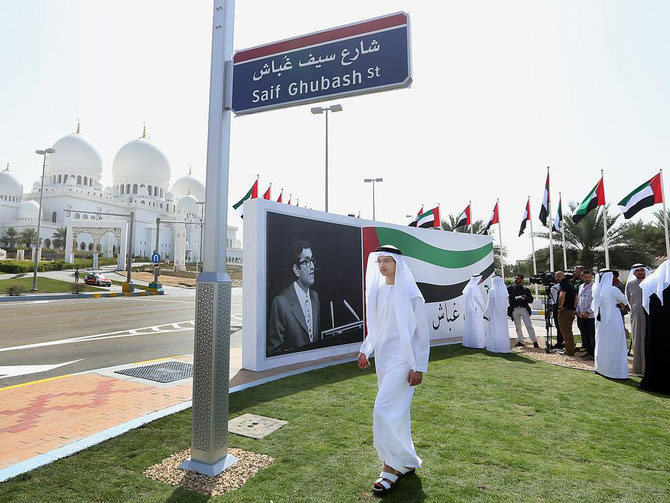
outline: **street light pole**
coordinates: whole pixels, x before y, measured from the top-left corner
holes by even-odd
[[[48,148],[43,150],[36,150],[36,154],[43,156],[43,162],[41,182],[40,191],[39,206],[37,230],[37,241],[33,258],[34,264],[33,282],[32,291],[38,291],[37,286],[37,275],[39,251],[41,246],[40,236],[41,222],[42,209],[43,193],[45,172],[47,155],[55,152],[54,148]]]
[[[375,204],[376,206],[375,199],[375,183],[378,182],[383,182],[383,178],[377,178],[371,179],[367,178],[363,181],[367,183],[372,183],[373,193],[373,220],[377,219],[376,218],[376,213]]]
[[[325,211],[328,212],[328,160],[329,156],[328,151],[329,146],[328,121],[328,112],[338,112],[343,110],[343,107],[338,104],[325,108],[319,107],[315,107],[311,108],[311,113],[316,114],[320,114],[325,112]]]
[[[202,272],[203,268],[203,260],[202,256],[203,244],[204,220],[204,215],[205,201],[196,203],[201,206],[201,213],[200,226],[201,230],[200,234],[199,253],[199,262],[200,266],[198,272]],[[227,233],[227,226],[226,231]]]

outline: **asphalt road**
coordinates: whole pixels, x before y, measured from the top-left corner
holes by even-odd
[[[112,366],[193,353],[193,327],[195,303],[195,290],[172,290],[164,296],[147,297],[88,299],[0,303],[0,375],[0,388],[35,380]],[[231,347],[241,347],[242,293],[240,288],[234,288],[232,300]],[[66,362],[74,362],[57,368],[41,368],[28,366],[51,366]],[[37,372],[23,373],[30,370]]]

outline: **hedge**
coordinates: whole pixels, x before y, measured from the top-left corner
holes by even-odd
[[[65,263],[62,259],[51,262],[38,262],[38,271],[42,272],[47,271],[55,271],[76,268],[83,269],[92,267],[92,259],[81,259],[75,258],[74,263]],[[16,274],[32,272],[34,269],[34,263],[30,261],[5,260],[0,262],[0,272]],[[99,258],[99,265],[109,265],[116,264],[116,259],[110,258]]]

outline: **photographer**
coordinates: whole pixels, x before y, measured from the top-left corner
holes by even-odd
[[[565,354],[569,356],[573,356],[575,352],[575,347],[572,327],[576,314],[577,295],[574,287],[564,272],[558,271],[555,275],[559,285],[558,306],[558,315],[561,332],[565,345]]]
[[[529,336],[532,341],[535,348],[539,347],[533,326],[531,322],[531,309],[529,304],[533,302],[533,298],[530,289],[523,285],[524,276],[518,273],[515,277],[515,284],[508,287],[509,305],[509,313],[514,322],[518,341],[516,346],[525,346],[521,322],[522,318]]]

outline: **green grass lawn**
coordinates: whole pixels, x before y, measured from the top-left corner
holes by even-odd
[[[639,391],[636,380],[614,382],[591,373],[554,366],[513,354],[499,355],[452,346],[433,349],[428,374],[417,389],[412,410],[414,443],[425,464],[417,475],[402,479],[386,501],[493,502],[573,501],[578,502],[669,502],[670,496],[670,397]],[[374,501],[369,488],[381,469],[372,444],[372,407],[377,387],[373,370],[359,371],[352,362],[280,380],[230,395],[231,417],[249,412],[285,419],[289,425],[261,440],[230,435],[228,445],[273,456],[277,460],[236,491],[210,500],[230,502],[343,502]],[[190,445],[190,410],[157,421],[81,453],[0,484],[0,501],[25,502],[97,501],[114,502],[205,502],[210,498],[144,478],[141,471]]]
[[[71,282],[62,281],[50,278],[42,277],[38,275],[37,282],[38,294],[51,293],[71,293]],[[21,285],[23,288],[23,294],[30,294],[33,284],[33,277],[32,275],[14,279],[0,280],[0,293],[4,294],[10,285]],[[105,290],[98,287],[94,287],[86,285],[84,291],[98,291]]]

